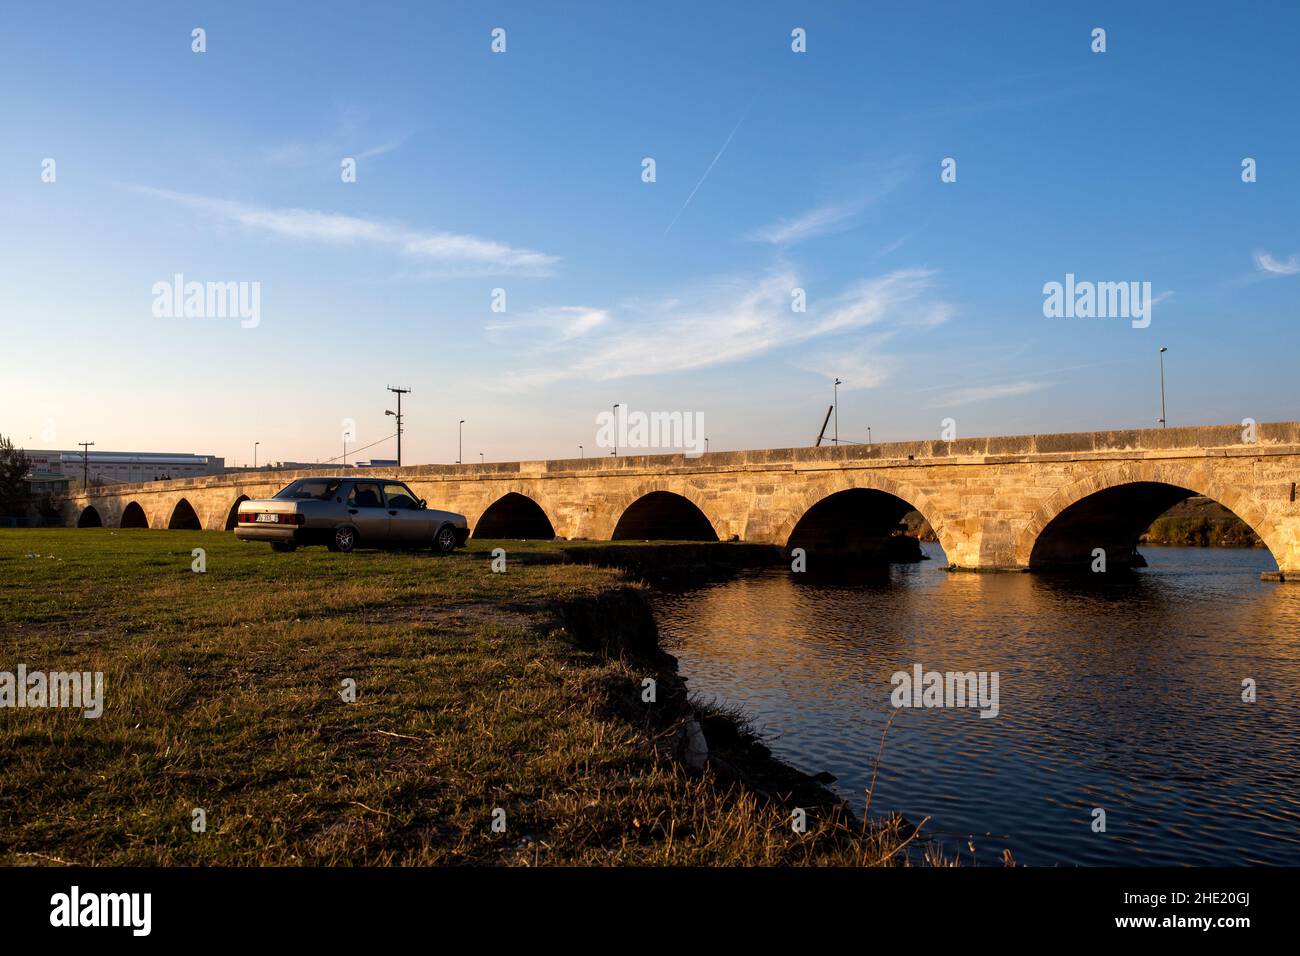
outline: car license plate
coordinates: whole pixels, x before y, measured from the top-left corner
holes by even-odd
[[[278,523],[279,515],[272,513],[259,513],[256,518],[257,523]]]

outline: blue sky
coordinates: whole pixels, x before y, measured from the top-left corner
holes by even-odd
[[[1166,344],[1170,424],[1295,419],[1300,141],[1294,107],[1300,10],[1293,4],[810,4],[316,4],[296,10],[235,4],[9,7],[0,24],[0,308],[8,357],[0,383],[0,431],[26,445],[210,452],[244,463],[259,440],[262,459],[311,460],[341,454],[340,420],[355,419],[358,445],[390,435],[386,384],[409,385],[406,462],[454,460],[458,419],[465,419],[465,459],[568,457],[595,445],[597,413],[620,401],[633,409],[702,412],[713,450],[811,443],[840,376],[840,435],[852,439],[936,438],[949,416],[962,436],[1154,425],[1159,415],[1157,348]],[[1072,273],[1086,280],[1150,282],[1157,299],[1149,329],[1125,319],[1044,318],[1042,286]],[[260,322],[154,316],[152,286],[180,272],[187,280],[260,283]],[[1107,52],[1090,52],[1092,28],[1106,28]],[[1242,158],[1257,160],[1258,182],[1241,182]],[[192,28],[207,30],[207,53],[191,52]],[[357,182],[340,181],[343,158],[357,158]],[[807,53],[791,52],[793,28],[807,30]],[[806,289],[807,312],[790,310],[792,288]],[[494,27],[506,29],[506,53],[489,50]],[[957,160],[957,182],[940,182],[944,158]],[[655,159],[657,181],[642,182],[642,158]],[[43,159],[56,160],[56,182],[41,182]],[[506,290],[506,312],[492,312],[493,289]]]

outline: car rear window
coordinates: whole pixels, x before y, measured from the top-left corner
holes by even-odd
[[[383,501],[378,483],[366,482],[358,482],[353,485],[348,497],[347,503],[349,508],[383,508]]]
[[[297,479],[275,495],[275,499],[310,499],[325,500],[331,497],[341,483],[339,479]]]

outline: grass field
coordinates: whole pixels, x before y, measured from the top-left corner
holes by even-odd
[[[636,588],[613,569],[554,562],[554,546],[482,541],[450,557],[401,552],[332,553],[317,547],[282,555],[218,532],[44,529],[0,531],[0,669],[103,671],[104,715],[88,720],[75,710],[0,708],[0,862],[8,864],[752,864],[897,862],[897,828],[863,828],[829,805],[808,809],[808,834],[795,834],[789,825],[792,796],[762,794],[732,773],[689,773],[673,754],[684,711],[670,704],[673,676],[640,659],[581,649],[562,626],[558,609]],[[640,701],[645,675],[665,681],[660,704]],[[507,572],[492,573],[489,552],[494,545],[507,548]],[[206,551],[206,574],[191,571],[195,547]],[[491,828],[495,809],[505,810],[505,832]],[[206,814],[206,831],[192,830],[196,807]],[[356,681],[355,703],[341,697],[347,680]]]

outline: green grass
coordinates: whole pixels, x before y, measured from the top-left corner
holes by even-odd
[[[485,541],[445,559],[429,553],[365,552],[339,556],[317,547],[284,554],[216,532],[48,529],[0,531],[0,669],[103,671],[106,709],[97,721],[68,710],[0,709],[0,862],[10,864],[163,865],[440,864],[771,864],[897,862],[898,830],[860,827],[832,805],[809,808],[809,833],[797,836],[788,826],[791,798],[764,799],[742,781],[711,771],[691,774],[673,756],[683,710],[640,702],[640,686],[653,664],[582,650],[559,624],[558,606],[636,589],[611,568],[555,563],[556,545]],[[489,554],[494,545],[508,550],[506,574],[491,573]],[[193,548],[206,549],[207,574],[191,572]],[[358,700],[346,704],[339,695],[345,679],[356,681]],[[191,832],[192,809],[206,810],[207,832]],[[492,810],[506,810],[506,833],[491,831]]]

